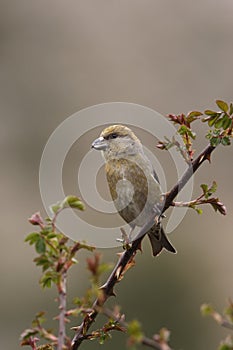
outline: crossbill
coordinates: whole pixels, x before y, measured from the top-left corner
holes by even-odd
[[[101,150],[105,161],[105,170],[110,192],[116,208],[121,217],[129,224],[132,230],[136,227],[142,227],[153,215],[155,206],[161,203],[162,192],[157,175],[153,168],[151,163],[144,153],[142,145],[140,141],[132,131],[132,130],[123,125],[113,125],[106,128],[101,132],[100,137],[95,140],[92,144],[92,148],[96,150]],[[155,223],[147,233],[151,242],[152,250],[154,256],[158,255],[164,248],[169,251],[175,253],[176,251],[167,238],[160,223]]]

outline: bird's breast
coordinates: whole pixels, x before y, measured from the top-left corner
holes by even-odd
[[[142,226],[146,222],[147,218],[152,212],[154,204],[160,194],[160,188],[158,184],[151,175],[147,173],[147,169],[145,169],[136,162],[126,159],[114,159],[107,162],[105,167],[107,179],[111,195],[117,210],[124,220],[129,223],[135,220],[135,224],[138,226]]]

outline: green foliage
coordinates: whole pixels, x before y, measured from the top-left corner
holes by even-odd
[[[54,214],[56,214],[62,210],[66,208],[71,208],[78,209],[82,211],[85,210],[85,206],[84,205],[78,197],[72,195],[68,195],[64,200],[60,201],[55,204],[51,206],[51,209]]]
[[[74,256],[82,249],[92,252],[95,248],[84,243],[80,242],[73,242],[56,230],[56,222],[58,214],[63,210],[69,207],[80,210],[84,210],[84,206],[80,199],[74,196],[67,196],[65,199],[51,206],[53,214],[52,218],[43,219],[39,213],[33,214],[29,221],[32,225],[39,226],[39,231],[30,233],[25,239],[30,245],[34,245],[37,255],[34,260],[35,264],[42,268],[42,275],[40,279],[40,284],[42,288],[50,288],[54,285],[57,289],[58,293],[66,297],[66,286],[64,285],[67,273],[70,268],[79,261]],[[100,288],[102,275],[110,269],[112,265],[105,263],[101,263],[101,254],[95,253],[93,257],[87,258],[87,268],[90,273],[90,286],[86,291],[84,297],[75,297],[74,302],[75,308],[65,311],[66,318],[73,316],[85,315],[89,312],[95,298],[100,297],[102,291]],[[52,345],[56,345],[58,341],[58,337],[50,330],[43,327],[45,320],[44,311],[37,314],[32,322],[32,328],[25,330],[21,335],[21,345],[28,345],[35,349],[53,349]],[[102,328],[91,333],[90,339],[94,339],[98,338],[101,345],[111,336],[109,332],[112,330],[123,330],[115,321],[109,321]],[[36,344],[40,339],[45,339],[53,343],[50,343],[37,348]],[[70,349],[69,345],[72,339],[67,339],[65,349]]]
[[[188,202],[174,202],[173,205],[179,207],[188,207],[194,209],[198,214],[202,214],[203,210],[198,207],[201,205],[206,204],[210,204],[215,211],[218,212],[223,215],[226,215],[226,208],[223,203],[221,203],[217,197],[210,197],[216,192],[217,188],[217,184],[214,180],[211,186],[209,186],[206,184],[201,184],[200,187],[202,188],[202,192],[203,192],[200,196],[193,200]]]
[[[95,340],[93,339],[97,339],[98,340],[100,345],[102,345],[104,344],[106,340],[108,340],[112,338],[111,333],[113,331],[117,331],[124,332],[127,330],[122,326],[121,326],[117,320],[112,320],[110,317],[109,321],[104,324],[102,328],[99,329],[94,331],[88,335],[88,339]]]
[[[211,187],[207,187],[209,186],[205,184],[201,184],[201,187],[203,191],[204,196],[207,200],[213,193],[215,193],[217,189],[217,184],[214,180]]]
[[[212,315],[214,311],[213,307],[209,304],[203,304],[201,307],[201,314],[204,316],[210,316]]]
[[[64,285],[67,273],[72,266],[78,262],[74,256],[82,249],[92,251],[95,249],[85,243],[71,241],[64,235],[57,231],[56,224],[57,215],[64,209],[69,207],[84,211],[84,206],[80,199],[74,196],[67,196],[64,200],[52,206],[53,210],[53,217],[44,220],[38,212],[32,215],[29,221],[32,225],[39,226],[39,231],[30,233],[25,239],[30,245],[34,245],[37,255],[34,260],[35,264],[42,268],[42,275],[40,279],[40,284],[42,288],[51,288],[53,285],[57,288],[58,294],[62,294],[66,295],[66,286]],[[52,331],[45,329],[42,324],[45,322],[44,313],[40,311],[32,322],[32,328],[25,330],[21,336],[21,345],[30,345],[33,349],[37,349],[36,344],[39,340],[36,336],[51,341],[56,345],[58,337],[54,335]],[[84,308],[82,304],[74,310],[67,312],[67,317],[77,315],[81,313],[80,308]],[[101,271],[104,270],[99,262],[98,279],[100,279]],[[47,344],[47,349],[52,349],[52,344]],[[46,349],[44,346],[40,349]]]
[[[193,160],[194,152],[192,145],[194,139],[195,141],[196,137],[196,133],[192,130],[191,125],[194,121],[198,120],[202,115],[202,113],[198,111],[192,111],[187,114],[187,117],[185,114],[175,115],[171,114],[167,117],[178,127],[177,132],[182,138],[183,142],[183,143],[182,147],[179,142],[174,138],[173,139],[172,143],[170,143],[170,148],[172,144],[173,145],[177,147],[177,148],[181,153],[187,163],[189,163]],[[163,149],[162,144],[164,143],[160,142],[160,144],[159,148]]]
[[[26,237],[25,241],[31,245],[35,245],[35,250],[39,254],[34,260],[37,266],[41,266],[44,273],[43,274],[40,280],[40,286],[50,288],[53,284],[57,286],[58,290],[62,274],[67,273],[68,269],[77,262],[74,256],[81,249],[86,249],[91,251],[95,248],[89,246],[84,243],[76,242],[70,242],[68,238],[59,232],[56,231],[55,222],[58,214],[64,209],[70,207],[81,210],[84,210],[84,206],[80,200],[80,199],[74,196],[67,196],[64,200],[52,206],[54,215],[52,219],[43,220],[39,213],[34,214],[29,220],[33,225],[40,225],[40,231],[31,233]]]
[[[140,323],[136,320],[132,320],[132,321],[128,323],[128,327],[127,330],[129,335],[128,344],[131,347],[141,343],[143,336],[143,334]]]
[[[207,116],[202,118],[202,122],[207,122],[209,127],[212,128],[207,132],[206,137],[212,146],[216,147],[220,144],[227,146],[231,144],[231,139],[233,135],[233,104],[228,105],[225,101],[220,100],[216,100],[216,104],[220,109],[220,111],[215,111],[208,109],[204,111],[204,113],[197,111],[193,111],[188,113],[187,115],[183,114],[177,115],[169,114],[168,117],[177,127],[177,133],[181,136],[183,141],[183,145],[176,140],[175,135],[171,140],[165,137],[165,141],[160,141],[157,146],[159,148],[163,150],[168,150],[175,146],[187,163],[189,164],[192,162],[195,151],[193,148],[193,142],[196,138],[196,134],[192,128],[192,123],[197,120],[200,119],[203,114]]]
[[[232,131],[233,125],[233,104],[228,105],[225,101],[220,100],[216,100],[216,104],[220,109],[220,111],[205,110],[206,117],[201,121],[207,122],[212,129],[207,133],[206,138],[209,139],[210,143],[213,147],[216,147],[220,144],[227,146],[231,144],[231,139],[233,135]]]

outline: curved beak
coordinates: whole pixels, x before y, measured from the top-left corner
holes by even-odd
[[[108,145],[105,139],[102,136],[100,137],[95,140],[94,141],[91,146],[91,148],[94,148],[96,150],[107,150],[105,149],[109,146]]]

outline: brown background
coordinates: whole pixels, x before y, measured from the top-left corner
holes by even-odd
[[[40,274],[32,262],[34,251],[24,243],[24,236],[32,230],[26,218],[39,209],[44,214],[39,192],[38,179],[39,161],[47,139],[56,127],[71,114],[85,107],[102,102],[117,101],[133,102],[151,107],[163,114],[185,112],[195,109],[214,108],[214,99],[232,100],[233,82],[232,66],[233,48],[233,4],[230,0],[216,1],[158,1],[154,0],[44,1],[7,1],[1,0],[0,29],[1,53],[0,57],[1,161],[1,310],[0,343],[1,349],[19,349],[18,338],[21,331],[30,326],[30,322],[36,311],[48,309],[54,311],[53,291],[40,291],[37,282]],[[216,348],[219,340],[228,334],[211,320],[202,318],[198,309],[202,302],[211,302],[222,311],[227,297],[232,297],[232,212],[233,208],[232,189],[232,148],[225,149],[219,148],[214,155],[212,164],[204,166],[195,178],[196,194],[200,183],[215,180],[219,183],[218,195],[228,207],[228,217],[222,217],[206,207],[205,214],[199,217],[193,212],[188,213],[182,223],[170,237],[179,252],[175,257],[165,253],[157,259],[152,259],[148,244],[144,243],[144,254],[137,258],[138,263],[118,288],[118,300],[128,319],[137,318],[143,323],[144,330],[149,335],[166,325],[172,332],[172,343],[175,349],[203,350]],[[81,262],[69,283],[71,297],[81,295],[86,285],[85,254],[81,254]],[[114,340],[101,348],[112,349],[125,348],[125,338],[114,333]],[[115,250],[103,250],[104,259],[113,261]],[[83,349],[99,349],[96,343],[84,344]],[[198,149],[205,145],[205,139],[196,144]]]

